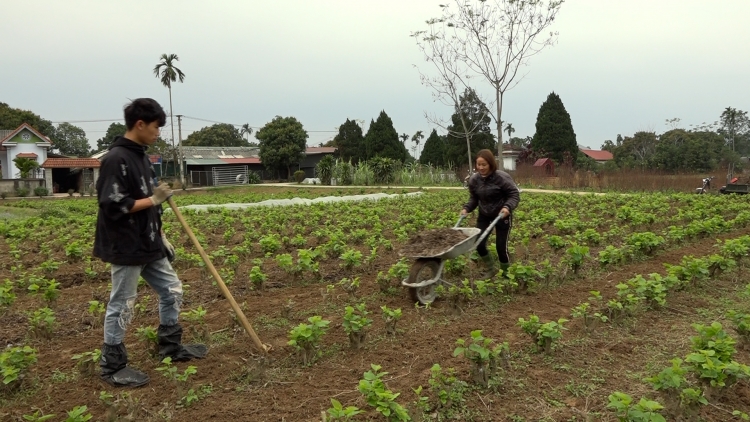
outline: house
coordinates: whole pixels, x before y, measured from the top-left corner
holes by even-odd
[[[186,174],[188,183],[197,186],[209,186],[239,184],[247,183],[247,174],[251,171],[257,173],[263,181],[270,179],[275,176],[264,167],[259,157],[259,147],[217,147],[183,146],[182,151],[185,160]],[[301,170],[305,171],[305,177],[315,177],[315,170],[316,166],[324,156],[334,154],[337,149],[333,147],[307,147],[303,160],[292,171]]]
[[[597,162],[599,164],[604,164],[609,161],[613,160],[613,155],[611,152],[602,150],[596,150],[580,148],[579,149],[581,152]]]
[[[524,148],[513,146],[508,144],[504,144],[502,154],[502,163],[504,171],[516,171],[517,160]]]
[[[532,167],[536,169],[544,175],[547,176],[554,176],[555,174],[554,163],[552,159],[548,158],[538,158]]]
[[[42,164],[48,157],[48,152],[52,144],[51,140],[29,125],[25,123],[14,130],[0,130],[0,166],[2,170],[2,179],[16,179],[20,178],[20,173],[16,167],[13,160],[18,157],[22,157],[34,159],[38,164]],[[44,170],[40,168],[31,174],[29,178],[40,178],[44,177]]]
[[[50,194],[55,193],[64,193],[71,190],[82,194],[87,193],[92,193],[95,189],[95,183],[99,176],[100,161],[94,158],[75,158],[60,156],[51,154],[55,156],[46,159],[41,166],[45,171],[45,182]]]

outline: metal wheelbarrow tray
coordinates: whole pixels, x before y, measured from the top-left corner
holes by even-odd
[[[484,232],[477,228],[459,228],[458,226],[465,217],[461,216],[453,230],[459,230],[468,237],[438,255],[405,256],[415,260],[410,269],[409,276],[400,283],[409,288],[409,293],[412,300],[426,306],[433,302],[437,296],[436,287],[442,283],[451,284],[442,278],[442,273],[447,259],[452,259],[471,251],[492,231],[497,223],[502,219],[498,215]]]

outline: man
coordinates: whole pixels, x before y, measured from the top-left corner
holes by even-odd
[[[112,289],[104,320],[104,341],[100,363],[103,380],[114,386],[138,387],[150,382],[147,374],[127,366],[127,353],[123,342],[126,328],[133,316],[139,276],[143,277],[159,296],[159,310],[160,324],[158,331],[159,352],[162,358],[169,356],[174,362],[204,357],[208,351],[205,345],[181,345],[182,329],[177,322],[183,295],[182,285],[170,263],[174,256],[174,249],[164,236],[161,219],[162,205],[173,193],[164,181],[155,186],[155,173],[145,149],[155,143],[166,120],[165,112],[154,99],[140,98],[127,105],[124,110],[126,134],[116,138],[103,159],[96,186],[99,206],[93,255],[111,264]]]

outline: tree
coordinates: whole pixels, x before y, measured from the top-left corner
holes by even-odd
[[[485,103],[478,97],[473,89],[468,88],[460,100],[460,107],[454,111],[452,118],[453,123],[448,129],[444,152],[444,163],[457,165],[463,161],[464,154],[468,152],[470,159],[470,168],[473,168],[473,159],[481,149],[495,150],[495,140],[490,127],[492,121]],[[464,132],[468,128],[469,132]]]
[[[189,135],[184,141],[184,145],[191,146],[223,146],[228,147],[249,146],[248,142],[242,135],[242,131],[233,125],[224,123],[220,123],[205,127]]]
[[[558,33],[547,32],[547,28],[553,23],[562,4],[563,0],[455,0],[456,12],[452,11],[447,5],[441,5],[443,12],[442,16],[438,21],[445,22],[450,34],[442,36],[451,44],[451,49],[460,53],[461,58],[474,73],[482,76],[495,92],[495,111],[493,116],[496,123],[499,156],[502,151],[502,120],[503,102],[505,93],[519,83],[523,76],[518,77],[519,69],[529,63],[530,58],[539,53],[546,47],[553,44]]]
[[[22,157],[16,157],[13,161],[20,173],[20,176],[22,179],[29,178],[31,172],[35,170],[39,167],[39,163],[34,159]]]
[[[396,131],[390,118],[383,110],[376,121],[372,121],[364,138],[364,158],[369,160],[370,158],[379,157],[391,158],[402,163],[408,158],[408,152],[404,144],[399,141],[399,136]]]
[[[418,161],[422,164],[430,164],[434,166],[442,167],[446,165],[444,160],[445,154],[445,138],[438,135],[436,130],[434,128],[430,135],[425,142]]]
[[[66,122],[58,124],[55,133],[52,148],[61,154],[79,157],[85,157],[90,155],[90,146],[85,131],[81,128]]]
[[[97,141],[96,151],[98,152],[106,150],[114,141],[118,136],[124,136],[127,130],[125,125],[121,123],[111,123],[106,132],[104,136]]]
[[[253,133],[253,129],[248,123],[244,124],[243,124],[240,130],[240,135],[242,136],[246,136],[245,139],[248,144],[249,144],[249,136]]]
[[[177,81],[179,78],[180,83],[184,82],[185,75],[180,69],[175,66],[175,62],[179,61],[177,54],[161,54],[160,61],[153,69],[154,74],[169,91],[170,109],[170,122],[172,134],[172,147],[175,148],[175,141],[174,130],[172,97],[171,90],[172,83]],[[184,185],[184,175],[182,171],[182,167],[180,164],[180,179],[182,184]],[[177,157],[177,150],[175,150],[175,162],[181,162]]]
[[[722,113],[720,119],[721,126],[718,132],[725,136],[727,145],[730,147],[732,152],[736,151],[736,146],[738,139],[747,136],[750,129],[750,120],[748,119],[747,112],[736,109],[728,106]],[[727,180],[729,180],[733,177],[734,169],[734,164],[729,165]],[[746,150],[747,145],[742,145],[742,150]]]
[[[412,154],[416,159],[416,154],[419,149],[419,145],[420,145],[422,139],[424,139],[424,135],[422,131],[421,130],[416,132],[415,133],[412,137],[411,140],[414,144],[412,148]]]
[[[291,170],[292,166],[297,165],[305,157],[306,143],[308,135],[302,124],[293,117],[284,117],[276,116],[272,121],[268,123],[256,133],[256,137],[259,141],[260,147],[259,156],[261,161],[266,168],[279,174],[281,170],[286,169],[287,173],[287,179],[291,178]]]
[[[445,18],[439,18],[427,20],[428,30],[414,32],[411,36],[415,39],[418,48],[423,54],[426,62],[433,64],[432,71],[435,75],[419,71],[421,83],[433,90],[433,99],[443,103],[459,113],[460,128],[466,142],[466,156],[468,165],[472,167],[472,160],[470,134],[475,130],[461,113],[462,93],[471,89],[467,81],[468,70],[459,50],[455,35],[451,37],[452,24],[448,23]],[[453,121],[445,122],[441,118],[425,113],[427,119],[438,126],[446,130],[451,126],[456,127]]]
[[[575,134],[570,117],[565,108],[559,96],[552,92],[541,106],[538,113],[536,124],[536,132],[532,140],[531,145],[532,149],[547,151],[548,157],[558,162],[563,163],[566,151],[572,159],[574,165],[577,158],[578,148]]]
[[[361,154],[364,149],[364,139],[362,129],[359,124],[355,121],[347,118],[345,122],[339,126],[339,131],[332,141],[332,146],[336,146],[338,155],[343,161],[356,163],[364,158]]]
[[[649,168],[658,141],[658,138],[654,132],[638,131],[631,137],[623,137],[618,135],[614,150],[612,151],[614,160],[619,168],[640,168],[644,169]]]
[[[14,130],[25,123],[32,127],[48,138],[52,139],[55,134],[55,128],[49,120],[44,119],[30,111],[14,108],[5,103],[0,102],[0,130]]]
[[[524,138],[518,137],[510,137],[508,144],[516,148],[524,148],[529,146],[531,142],[532,138],[528,136]]]
[[[516,132],[511,123],[507,123],[505,130],[508,134],[509,140],[512,136],[512,133]]]

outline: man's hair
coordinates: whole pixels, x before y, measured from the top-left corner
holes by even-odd
[[[158,102],[150,98],[137,98],[124,107],[124,113],[125,123],[127,130],[131,130],[140,119],[147,124],[157,121],[160,128],[166,124],[166,116],[165,112]]]
[[[495,172],[499,168],[493,152],[488,149],[484,149],[479,151],[476,158],[483,158],[488,164],[490,168],[491,172]]]

